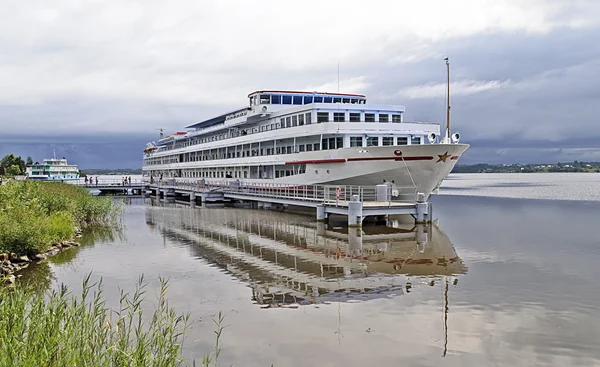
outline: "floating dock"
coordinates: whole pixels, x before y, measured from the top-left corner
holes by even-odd
[[[177,200],[184,200],[192,205],[232,202],[247,203],[252,207],[268,209],[292,206],[315,209],[317,221],[326,222],[331,214],[346,216],[350,227],[360,227],[366,216],[412,215],[417,223],[427,223],[432,221],[432,208],[430,203],[425,200],[425,196],[413,187],[399,187],[389,184],[369,186],[329,185],[299,185],[289,184],[285,186],[265,183],[257,183],[238,181],[178,181],[169,179],[160,181],[134,181],[126,183],[114,181],[102,181],[91,184],[76,184],[92,190],[98,190],[102,193],[148,195],[158,198],[171,198]]]
[[[333,214],[347,216],[349,226],[360,227],[366,216],[412,215],[417,223],[424,223],[431,222],[432,207],[423,194],[417,192],[414,187],[398,187],[387,184],[371,186],[299,185],[290,184],[286,186],[261,183],[245,183],[241,181],[209,182],[202,180],[188,182],[169,180],[168,181],[148,183],[145,190],[147,194],[160,198],[187,198],[189,202],[195,205],[206,203],[233,201],[249,203],[256,208],[265,208],[294,206],[308,208],[314,208],[318,221],[327,221],[328,217]]]
[[[75,183],[76,186],[84,187],[90,190],[96,190],[103,194],[131,195],[143,195],[148,186],[148,183],[144,181],[138,180],[126,184],[122,181],[112,180],[99,180],[98,182],[88,183]]]

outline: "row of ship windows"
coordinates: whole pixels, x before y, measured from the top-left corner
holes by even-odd
[[[312,113],[306,113],[282,118],[279,119],[279,123],[274,123],[263,125],[259,128],[261,132],[279,129],[280,128],[287,128],[299,126],[302,126],[306,124],[311,124],[312,120]]]
[[[273,148],[266,148],[247,150],[241,150],[241,146],[237,146],[240,150],[229,151],[225,152],[223,147],[219,153],[207,151],[192,153],[187,153],[174,156],[147,159],[145,163],[147,165],[155,165],[199,161],[223,159],[240,158],[259,156],[264,156],[286,154],[308,151],[316,151],[320,150],[320,143],[311,143],[307,144],[299,144],[297,150],[294,150],[290,145]],[[326,138],[324,140],[326,146],[329,146]],[[326,149],[335,149],[332,144],[332,148],[323,148]]]
[[[173,170],[165,172],[167,177],[203,178],[273,178],[273,170],[258,171],[254,171],[252,176],[246,166],[244,169],[226,168],[218,170],[213,169],[199,170],[184,170],[179,174]],[[275,168],[274,172],[276,178],[291,176],[306,173],[306,167],[305,163],[300,165],[292,165],[291,170],[289,166],[283,169],[279,167]],[[151,176],[159,177],[163,172],[161,171],[151,172]]]
[[[317,122],[330,122],[328,121],[339,122],[343,122],[347,121],[352,122],[402,122],[402,118],[401,114],[392,114],[390,120],[390,114],[382,113],[371,113],[349,112],[347,117],[345,112],[332,112],[332,119],[330,120],[330,112],[317,112]]]
[[[284,145],[279,147],[254,149],[247,149],[248,145],[225,148],[221,148],[215,153],[216,149],[182,154],[166,157],[151,158],[146,160],[146,165],[154,165],[176,163],[182,163],[196,161],[237,158],[241,158],[268,155],[290,154],[294,153],[303,152],[344,148],[344,142],[342,137],[332,137],[330,138],[323,138],[320,143],[296,144],[296,149],[291,145]],[[409,141],[409,137],[374,137],[350,136],[350,147],[359,147],[407,145]],[[422,144],[422,136],[410,136],[410,141],[411,145]]]
[[[355,113],[337,112],[317,112],[317,119],[316,123],[335,122],[393,122],[398,123],[402,122],[402,114],[391,114],[379,113],[366,113],[362,114],[359,112]],[[274,123],[266,124],[256,128],[243,130],[239,135],[246,135],[249,133],[253,133],[274,130],[281,128],[287,128],[301,126],[312,123],[312,117],[311,113],[306,113],[304,114],[294,115],[280,118],[278,123]],[[227,134],[222,134],[221,138],[225,138]],[[210,136],[208,141],[215,140]]]
[[[274,130],[286,127],[292,127],[301,126],[305,124],[311,124],[312,114],[310,113],[307,113],[298,115],[285,118],[281,118],[279,123],[275,123],[265,124],[258,127],[251,128],[234,131],[230,131],[229,133],[224,133],[210,136],[203,138],[193,138],[184,142],[176,143],[172,149],[176,149],[193,145],[217,141],[225,139],[248,135],[249,134]],[[285,125],[287,120],[287,126]]]
[[[193,145],[198,144],[217,141],[229,138],[233,138],[254,133],[276,130],[282,128],[287,128],[301,126],[312,123],[312,113],[307,113],[284,117],[279,119],[279,122],[275,123],[265,124],[257,127],[240,130],[235,132],[225,133],[214,135],[204,138],[196,138],[176,144],[172,149],[176,149]],[[398,123],[402,122],[402,114],[371,113],[349,112],[351,113],[341,112],[317,112],[317,119],[316,123],[335,122],[391,122]]]
[[[250,97],[250,106],[259,104],[264,105],[264,104],[303,105],[314,103],[339,103],[362,104],[366,103],[366,99],[343,97],[321,96],[303,96],[281,95],[261,95],[259,100],[256,96]]]

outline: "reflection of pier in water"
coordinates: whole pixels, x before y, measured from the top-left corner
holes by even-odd
[[[363,300],[403,294],[418,282],[428,283],[438,278],[466,273],[467,269],[460,260],[447,236],[435,225],[420,225],[405,228],[379,227],[348,228],[336,229],[321,223],[299,223],[303,218],[298,216],[280,215],[270,212],[254,212],[250,215],[234,210],[179,210],[172,208],[161,208],[159,212],[149,207],[145,215],[148,225],[157,225],[165,236],[176,241],[189,244],[195,254],[224,269],[236,277],[250,284],[253,291],[253,299],[260,304],[308,304],[332,301]],[[407,281],[407,276],[413,276],[412,281]]]

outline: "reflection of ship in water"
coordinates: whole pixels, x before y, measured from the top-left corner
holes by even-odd
[[[234,210],[180,210],[165,207],[158,209],[147,207],[146,222],[151,225],[157,225],[166,238],[189,244],[194,254],[209,261],[249,284],[252,289],[253,300],[262,305],[278,305],[325,303],[331,301],[364,300],[404,294],[418,283],[431,283],[446,276],[454,276],[466,273],[467,269],[457,255],[449,239],[435,224],[410,227],[393,227],[333,228],[321,223],[301,223],[304,217],[257,211],[251,213]]]

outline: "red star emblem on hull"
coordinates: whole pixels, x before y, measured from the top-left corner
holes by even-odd
[[[451,156],[448,153],[448,151],[446,152],[442,155],[438,155],[439,158],[436,163],[439,162],[446,162],[446,160]]]

